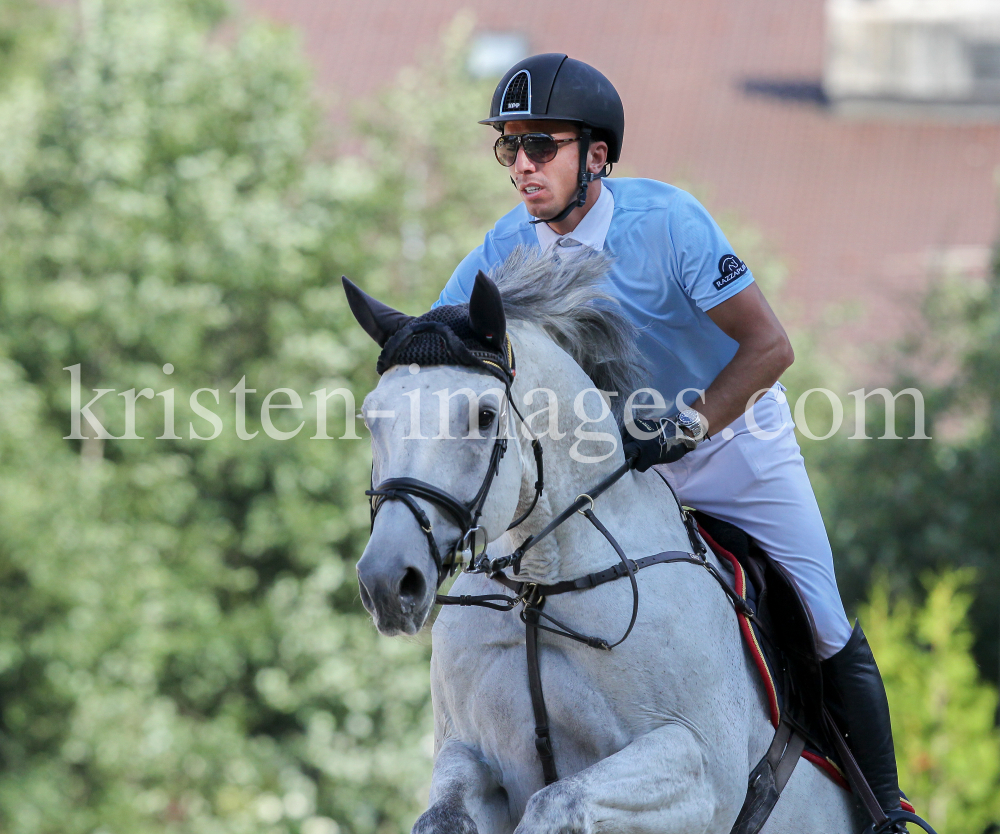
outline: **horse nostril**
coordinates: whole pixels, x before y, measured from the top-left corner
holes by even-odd
[[[426,591],[426,583],[421,573],[413,567],[408,567],[404,573],[399,585],[399,594],[400,598],[403,603],[412,605],[421,601]]]

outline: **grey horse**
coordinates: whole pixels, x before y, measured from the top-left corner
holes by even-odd
[[[414,825],[415,834],[662,834],[730,831],[744,801],[748,775],[773,738],[763,687],[742,642],[732,604],[707,570],[685,563],[653,566],[637,574],[641,603],[632,636],[609,652],[544,633],[540,641],[540,669],[560,780],[546,787],[535,747],[525,654],[525,627],[517,613],[460,607],[443,609],[432,627],[431,684],[435,726],[435,757],[429,806]],[[511,439],[482,508],[481,527],[503,532],[533,501],[536,475],[529,443],[532,431],[542,439],[545,464],[545,490],[524,524],[491,538],[490,555],[509,553],[593,485],[624,463],[618,436],[624,398],[606,392],[634,392],[640,377],[633,325],[602,289],[607,261],[597,256],[566,262],[518,251],[496,274],[518,370],[511,392],[530,428],[511,416],[496,377],[477,368],[445,365],[389,367],[362,406],[372,438],[374,483],[407,476],[438,485],[464,500],[476,494],[486,473],[496,431],[506,431]],[[414,512],[398,500],[383,504],[357,568],[363,601],[383,635],[414,634],[426,624],[434,606],[439,571]],[[627,474],[597,500],[595,512],[631,558],[691,547],[677,504],[656,472]],[[797,766],[765,828],[769,834],[858,831],[864,826],[857,804],[819,769],[804,760]],[[552,584],[607,568],[619,560],[606,538],[576,514],[524,555],[518,580]],[[545,612],[581,631],[611,638],[621,634],[632,612],[632,591],[626,580],[547,599]],[[461,534],[453,518],[433,502],[416,499],[442,552]],[[483,574],[461,573],[449,593],[481,596],[506,590]],[[373,314],[388,328],[402,315],[374,302]]]

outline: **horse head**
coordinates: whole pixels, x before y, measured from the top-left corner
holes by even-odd
[[[457,566],[465,549],[477,554],[506,530],[518,507],[522,476],[522,456],[509,411],[510,389],[514,377],[513,358],[501,297],[494,283],[480,273],[468,305],[438,308],[420,317],[410,317],[368,296],[345,278],[344,285],[352,312],[363,328],[383,349],[377,366],[382,379],[365,399],[362,411],[372,441],[372,534],[357,567],[361,598],[381,634],[416,633],[428,618],[438,587]]]

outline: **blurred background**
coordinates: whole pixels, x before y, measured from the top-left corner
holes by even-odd
[[[426,800],[432,751],[428,682],[429,637],[380,639],[359,603],[353,568],[367,537],[369,450],[364,439],[317,440],[314,418],[294,439],[276,441],[260,430],[260,406],[267,391],[346,388],[359,400],[375,383],[374,346],[349,317],[338,283],[342,273],[406,312],[425,310],[459,261],[517,198],[489,150],[495,134],[476,124],[502,71],[528,53],[563,50],[600,68],[621,90],[627,116],[621,175],[659,178],[692,190],[719,220],[789,328],[799,358],[784,380],[794,401],[816,386],[830,390],[850,419],[826,441],[801,439],[834,546],[845,603],[863,620],[889,687],[903,790],[942,834],[995,832],[1000,822],[998,507],[1000,503],[1000,294],[995,260],[997,169],[1000,164],[1000,0],[739,0],[511,3],[308,0],[0,0],[0,831],[33,834],[209,832],[388,834],[407,831]],[[876,396],[857,425],[851,390],[916,387],[924,395],[927,440],[892,439]],[[189,436],[192,392],[218,389],[219,436],[210,442]],[[109,438],[84,421],[82,436],[70,440],[73,372],[81,384]],[[806,408],[814,434],[824,434],[836,404],[814,395]],[[912,397],[895,402],[897,437],[917,433]],[[236,435],[236,385],[248,387],[246,440]],[[328,435],[343,437],[348,406],[334,399]],[[127,395],[150,389],[135,409],[135,439],[127,439]],[[301,418],[282,413],[274,424],[292,431]],[[164,424],[172,397],[177,433]]]

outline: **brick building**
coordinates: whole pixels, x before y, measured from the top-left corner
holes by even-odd
[[[994,170],[1000,161],[1000,117],[987,106],[973,114],[916,107],[904,112],[878,106],[848,117],[824,97],[824,0],[622,0],[616,3],[575,0],[485,2],[481,0],[437,0],[432,4],[387,0],[243,0],[250,11],[299,28],[322,83],[342,97],[362,96],[390,82],[399,69],[427,52],[457,12],[468,7],[476,16],[478,30],[515,36],[529,52],[564,51],[601,69],[619,88],[627,111],[623,173],[698,184],[712,212],[733,212],[758,228],[790,264],[792,277],[787,292],[809,316],[832,302],[852,302],[863,309],[864,322],[850,328],[875,338],[898,330],[909,317],[899,311],[918,296],[929,276],[943,267],[982,273],[998,230]],[[872,3],[919,4],[929,0],[868,0]]]

